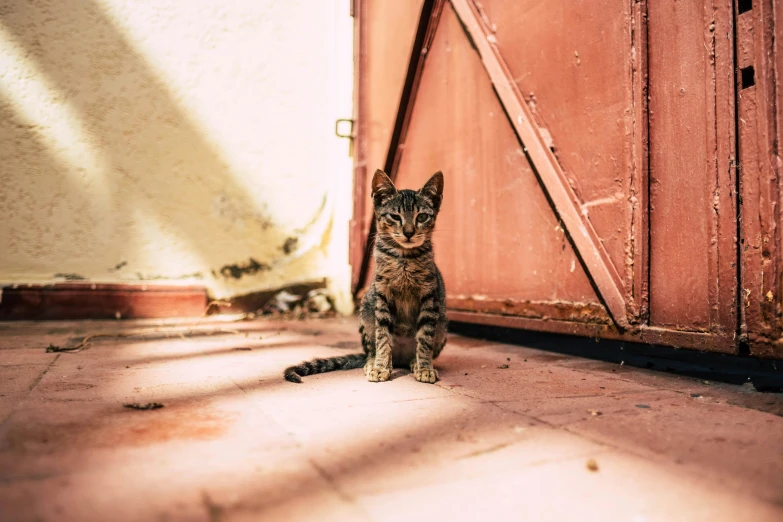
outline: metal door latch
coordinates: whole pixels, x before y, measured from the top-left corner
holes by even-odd
[[[354,119],[338,119],[335,123],[335,133],[337,137],[343,138],[354,139]],[[342,132],[340,130],[346,128],[343,124],[346,123],[349,125],[349,129],[348,133]]]

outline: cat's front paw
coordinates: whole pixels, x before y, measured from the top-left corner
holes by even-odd
[[[374,368],[374,359],[368,359],[363,369],[363,370],[365,374],[369,379],[370,374]]]
[[[374,368],[367,373],[368,381],[373,382],[382,382],[390,380],[391,372],[387,369],[382,369]]]
[[[418,369],[414,371],[414,375],[417,381],[425,383],[430,383],[434,384],[438,379],[438,372],[433,368],[426,368],[424,369]]]

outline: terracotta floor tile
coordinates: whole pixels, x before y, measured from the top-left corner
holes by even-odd
[[[783,417],[774,414],[783,403],[780,394],[761,394],[746,387],[709,383],[523,347],[454,336],[436,365],[442,377],[436,385],[417,383],[407,370],[397,370],[389,383],[368,383],[360,369],[305,377],[301,385],[282,380],[282,369],[310,358],[359,352],[356,319],[301,321],[264,320],[233,322],[209,317],[201,320],[10,323],[0,324],[0,519],[17,521],[254,520],[631,520],[783,520]],[[46,354],[46,345],[74,346],[93,333],[104,334],[79,353]],[[141,411],[124,408],[124,403],[162,402],[162,409]],[[598,471],[587,469],[589,459],[597,461]]]

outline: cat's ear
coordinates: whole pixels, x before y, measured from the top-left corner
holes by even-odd
[[[431,177],[419,191],[420,195],[430,200],[432,205],[436,211],[439,210],[442,199],[442,196],[444,184],[444,177],[441,171],[438,171]]]
[[[376,205],[382,204],[384,200],[394,196],[397,192],[396,188],[391,180],[383,171],[379,169],[374,173],[372,181],[372,196]]]

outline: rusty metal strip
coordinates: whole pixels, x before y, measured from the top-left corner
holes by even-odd
[[[666,345],[678,348],[688,348],[736,355],[736,346],[730,335],[673,330],[655,327],[643,327],[632,330],[619,331],[613,324],[599,324],[543,318],[535,318],[475,312],[449,310],[447,314],[450,321],[553,333],[591,337],[597,339],[617,340],[631,342]]]
[[[384,170],[394,181],[408,127],[413,105],[421,76],[421,72],[440,17],[445,0],[425,0],[423,4],[404,84],[384,167]],[[357,293],[366,283],[374,244],[373,240],[375,233],[375,219],[370,224],[365,243],[365,249],[354,292]]]
[[[588,324],[612,324],[611,320],[604,306],[597,303],[581,303],[565,301],[547,301],[499,299],[483,296],[450,296],[446,300],[448,310],[456,312],[461,311],[520,317],[543,320],[554,320],[568,322],[578,322]]]
[[[451,0],[451,4],[475,45],[488,74],[530,161],[551,201],[555,210],[569,234],[587,273],[616,324],[624,329],[629,326],[621,280],[598,236],[554,156],[542,138],[541,132],[500,54],[491,32],[483,21],[473,1],[469,0]]]

